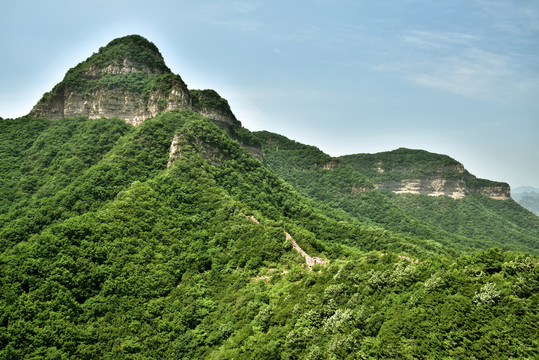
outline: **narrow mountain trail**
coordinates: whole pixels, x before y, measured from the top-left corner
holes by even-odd
[[[293,248],[305,258],[305,261],[309,269],[312,270],[313,265],[316,264],[327,265],[327,261],[322,258],[318,257],[313,257],[309,255],[301,248],[287,231],[283,231],[287,240],[290,240],[293,246]],[[261,224],[260,223],[254,216],[247,217],[247,218],[257,224]]]
[[[284,233],[287,240],[290,240],[293,246],[293,248],[305,258],[305,261],[309,269],[312,270],[312,267],[316,264],[320,264],[324,266],[327,265],[327,261],[322,258],[318,257],[313,257],[306,253],[296,242],[288,232],[283,230]],[[403,255],[398,255],[399,258],[415,264],[419,263],[418,259],[414,259]],[[253,216],[247,216],[247,218],[257,224],[261,223]],[[388,253],[381,253],[380,256],[384,256]]]
[[[305,259],[306,263],[310,270],[313,266],[315,264],[320,264],[325,266],[327,264],[326,260],[323,259],[319,257],[312,257],[305,252],[295,241],[288,232],[284,231],[287,240],[290,240],[295,250],[301,254]]]

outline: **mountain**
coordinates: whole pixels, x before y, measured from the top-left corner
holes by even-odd
[[[539,216],[539,189],[532,187],[526,186],[528,187],[520,187],[512,190],[512,197],[523,207],[534,213],[534,214]]]
[[[359,154],[342,156],[340,159],[350,165],[356,170],[366,175],[375,182],[376,189],[386,189],[396,193],[424,194],[434,196],[446,195],[456,199],[462,198],[468,194],[478,194],[485,195],[493,199],[506,200],[510,198],[510,188],[508,184],[477,178],[466,170],[462,164],[446,155],[436,154],[421,150],[401,148],[396,150],[374,154]]]
[[[366,223],[427,241],[434,240],[456,250],[466,251],[497,246],[506,250],[519,250],[536,253],[539,246],[539,220],[509,198],[509,185],[476,178],[465,170],[463,165],[447,156],[416,150],[403,149],[377,154],[359,154],[333,158],[314,147],[300,144],[281,135],[265,132],[256,132],[256,136],[261,140],[265,165],[295,187],[296,191],[330,207],[345,211],[349,217],[362,223]]]
[[[136,125],[162,111],[177,109],[186,109],[192,106],[188,90],[180,76],[171,73],[157,47],[142,37],[134,35],[114,40],[83,62],[68,71],[64,79],[42,98],[31,111],[30,116],[52,119],[81,116],[92,118],[107,117],[117,117]]]
[[[532,192],[539,193],[539,188],[537,188],[529,186],[521,186],[523,187],[519,187],[512,189],[512,194],[519,194],[527,192]]]
[[[29,116],[54,120],[62,118],[83,116],[90,118],[119,118],[135,126],[163,111],[177,111],[191,109],[201,114],[229,132],[237,140],[248,147],[256,157],[259,153],[259,143],[245,131],[230,109],[228,102],[212,90],[189,90],[179,75],[173,74],[166,65],[161,54],[155,45],[139,35],[131,35],[114,40],[84,61],[68,71],[63,79],[34,106]]]
[[[535,306],[539,292],[537,246],[516,240],[508,246],[529,246],[530,251],[506,251],[488,246],[498,242],[496,229],[488,242],[456,234],[414,216],[393,197],[409,196],[447,200],[446,208],[458,204],[480,217],[495,214],[489,221],[505,220],[503,225],[529,235],[525,219],[519,224],[512,222],[521,209],[513,200],[496,200],[480,194],[469,194],[462,199],[406,194],[374,189],[376,182],[340,159],[330,157],[317,149],[268,132],[252,133],[240,125],[225,100],[212,90],[189,90],[169,71],[154,45],[138,35],[115,40],[75,68],[23,118],[0,120],[0,359],[74,358],[79,359],[184,358],[195,359],[452,358],[532,358],[538,355]],[[465,199],[478,200],[483,205],[474,210]],[[151,95],[163,106],[155,115]],[[112,93],[123,95],[115,102],[103,99]],[[133,72],[111,70],[127,63]],[[183,88],[182,97],[171,94]]]

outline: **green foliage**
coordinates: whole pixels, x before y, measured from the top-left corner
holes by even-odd
[[[448,178],[454,172],[474,186],[496,186],[500,184],[476,178],[466,172],[462,173],[457,172],[460,164],[448,156],[435,154],[420,150],[400,149],[387,153],[350,155],[334,159],[314,147],[297,143],[280,135],[264,132],[255,133],[263,143],[264,161],[266,166],[294,186],[297,191],[332,209],[342,210],[346,213],[336,216],[341,220],[378,227],[406,236],[424,240],[423,247],[437,248],[438,254],[446,249],[444,253],[470,251],[497,246],[505,250],[516,250],[537,253],[539,246],[539,220],[512,201],[500,201],[477,195],[469,195],[458,201],[445,196],[436,197],[407,194],[396,195],[388,191],[372,191],[373,184],[359,172],[364,172],[375,181],[384,181],[435,175]]]
[[[209,89],[205,90],[190,90],[189,92],[191,96],[193,109],[196,111],[206,110],[210,109],[221,113],[226,116],[228,116],[233,119],[236,119],[232,112],[226,99],[223,99],[216,91]]]
[[[315,147],[304,145],[288,139],[283,136],[267,132],[258,132],[254,134],[259,138],[263,145],[264,162],[266,166],[296,188],[301,193],[322,202],[347,211],[351,211],[350,204],[353,200],[361,196],[362,192],[373,188],[372,184],[367,178],[326,154]]]
[[[94,54],[85,61],[69,71],[65,78],[70,78],[74,75],[94,67],[101,69],[111,65],[121,65],[124,60],[126,60],[135,67],[150,70],[152,73],[158,71],[162,73],[171,71],[165,64],[164,60],[157,47],[152,43],[143,37],[138,35],[131,35],[113,40],[107,45],[99,49],[98,53]]]
[[[156,92],[167,95],[175,85],[186,87],[180,77],[170,72],[156,46],[141,36],[132,35],[113,40],[107,46],[100,48],[98,52],[68,71],[62,82],[57,85],[49,92],[44,95],[42,101],[47,101],[56,94],[62,93],[66,88],[88,96],[101,89],[125,91],[140,95],[142,101],[148,101],[150,94]],[[116,68],[127,68],[128,72],[112,72],[108,70]]]
[[[454,257],[448,245],[367,225],[349,213],[312,200],[321,195],[314,187],[300,195],[210,121],[190,111],[160,114],[135,128],[115,119],[65,119],[53,122],[26,118],[1,122],[2,207],[0,237],[0,358],[75,358],[79,359],[182,358],[292,359],[355,358],[533,358],[538,356],[535,332],[539,271],[536,256],[493,249]],[[289,167],[291,179],[300,184],[302,170],[335,192],[334,198],[362,199],[357,203],[374,212],[379,223],[393,223],[400,216],[387,193],[342,191],[355,185],[371,185],[366,178],[312,148],[307,150],[281,139],[280,150],[302,158],[298,168]],[[309,270],[284,236],[286,230],[309,255],[324,257],[330,264]],[[172,139],[178,146],[175,159],[169,158]],[[506,216],[517,210],[502,206]]]
[[[467,172],[461,164],[447,155],[436,154],[422,150],[417,150],[402,148],[391,151],[372,154],[362,154],[346,155],[338,158],[349,165],[355,170],[365,175],[375,183],[382,183],[390,181],[400,181],[408,179],[419,179],[433,177],[440,179],[453,180],[463,180],[471,192],[486,187],[491,187],[495,186],[508,188],[508,184],[484,179],[479,179]]]
[[[437,175],[447,179],[458,178],[463,176],[457,171],[457,167],[461,165],[455,160],[448,156],[433,153],[422,150],[417,150],[402,148],[391,151],[372,154],[358,154],[341,156],[339,159],[353,167],[355,170],[364,174],[370,179],[376,182],[382,179],[387,180],[400,180],[412,178],[420,178]]]
[[[230,107],[226,99],[222,98],[216,91],[209,89],[204,90],[189,90],[190,95],[191,97],[193,110],[203,113],[216,113],[220,116],[227,118],[227,122],[216,121],[216,124],[226,131],[231,138],[237,141],[244,146],[259,148],[261,144],[258,138],[248,130],[242,127],[241,122],[237,120]]]
[[[436,197],[406,194],[397,195],[391,194],[392,201],[413,217],[449,232],[473,240],[469,245],[480,248],[492,247],[496,246],[506,250],[516,250],[529,252],[537,254],[539,246],[539,218],[525,210],[512,200],[501,201],[478,195],[469,195],[462,199],[457,200],[444,196]]]

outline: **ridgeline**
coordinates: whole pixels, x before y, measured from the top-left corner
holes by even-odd
[[[226,102],[214,90],[191,90],[167,67],[157,47],[139,35],[114,40],[67,73],[63,81],[42,97],[28,116],[0,121],[0,358],[11,359],[162,359],[352,359],[385,358],[537,358],[539,346],[536,332],[539,285],[539,218],[505,196],[506,185],[477,179],[452,158],[420,151],[401,149],[389,153],[333,158],[317,149],[268,132],[252,133],[243,127]],[[405,192],[384,184],[391,182],[435,180],[462,182],[464,197],[447,194],[424,194],[421,189]],[[501,187],[495,197],[492,188]]]

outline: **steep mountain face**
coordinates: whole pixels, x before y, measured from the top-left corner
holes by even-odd
[[[52,119],[67,117],[84,116],[90,118],[117,117],[133,125],[137,125],[160,112],[173,110],[191,108],[191,102],[188,90],[180,76],[171,73],[159,51],[154,44],[139,36],[134,35],[114,40],[83,62],[68,71],[63,81],[54,87],[52,91],[46,94],[31,111],[30,116]]]
[[[135,126],[124,118],[54,117],[50,119],[30,116],[0,122],[0,359],[279,359],[538,358],[539,343],[536,334],[539,270],[537,255],[539,219],[511,200],[499,201],[474,193],[459,200],[375,190],[372,181],[344,161],[279,135],[263,132],[253,134],[240,126],[224,100],[211,90],[189,92],[190,108],[165,110]],[[145,45],[151,56],[142,62],[151,74],[167,73],[153,46]],[[134,68],[143,68],[135,57],[142,53],[136,36],[115,40],[111,44],[133,42],[121,52],[133,53]],[[128,77],[127,91],[137,94],[140,83]],[[81,94],[87,93],[77,78],[71,85]],[[259,161],[245,149],[260,147]],[[95,83],[88,82],[87,94],[94,97]],[[523,250],[527,253],[487,247],[508,243],[503,249]],[[481,233],[479,238],[466,237],[457,233]]]
[[[221,97],[213,90],[191,90],[190,94],[192,101],[192,108],[203,116],[213,121],[218,126],[223,129],[233,126],[239,127],[241,124],[232,112],[226,100]]]
[[[226,100],[220,97],[218,93],[212,90],[189,90],[179,75],[173,74],[166,65],[161,54],[155,45],[139,35],[132,35],[112,40],[107,46],[100,48],[98,52],[68,71],[64,79],[42,98],[34,107],[29,115],[35,118],[44,118],[55,120],[62,118],[83,116],[91,119],[100,118],[119,118],[132,125],[136,126],[162,112],[192,109],[224,129],[253,155],[260,159],[260,144],[244,129],[231,110]]]
[[[445,155],[436,154],[425,151],[401,148],[393,151],[374,154],[362,154],[348,155],[340,157],[342,161],[350,165],[356,170],[366,175],[374,182],[377,189],[386,189],[398,194],[408,193],[413,194],[421,194],[433,196],[446,195],[458,200],[469,194],[481,194],[497,200],[505,200],[510,199],[510,189],[509,184],[477,178],[468,172],[461,163]]]

